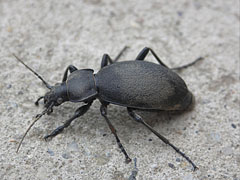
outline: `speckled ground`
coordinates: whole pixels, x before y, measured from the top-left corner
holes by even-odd
[[[67,0],[63,1],[51,0],[34,1],[14,0],[8,1],[0,0],[0,119],[0,177],[4,180],[20,179],[27,180],[71,180],[75,179],[92,180],[102,179],[107,180],[128,180],[134,168],[134,163],[125,164],[123,155],[119,150],[114,139],[99,111],[99,102],[95,101],[88,113],[74,122],[69,128],[55,138],[48,142],[43,141],[43,137],[69,118],[79,104],[67,103],[55,109],[51,116],[44,116],[32,129],[27,136],[18,155],[16,151],[17,145],[34,116],[43,110],[42,103],[36,108],[33,103],[38,97],[44,94],[47,90],[35,76],[14,59],[12,53],[16,54],[40,74],[51,84],[61,81],[64,70],[70,63],[80,68],[92,68],[97,72],[100,66],[102,55],[108,52],[113,58],[126,45],[131,46],[121,59],[134,59],[142,48],[146,46],[152,47],[162,60],[171,67],[185,64],[201,56],[205,57],[204,61],[179,73],[197,99],[195,109],[180,115],[144,112],[140,113],[146,121],[188,155],[199,167],[198,171],[192,172],[191,167],[182,157],[139,124],[130,119],[124,107],[110,106],[107,114],[118,131],[119,136],[129,155],[133,158],[137,157],[138,180],[209,180],[240,180],[240,139],[239,56],[239,1],[233,0],[205,0],[143,1],[85,0],[79,1]],[[149,61],[153,60],[153,56],[147,56]]]

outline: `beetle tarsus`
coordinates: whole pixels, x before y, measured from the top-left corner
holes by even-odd
[[[79,107],[75,112],[74,116],[73,116],[69,119],[61,126],[58,127],[54,130],[53,130],[51,134],[44,136],[44,139],[47,140],[49,138],[51,138],[59,134],[60,133],[71,124],[72,121],[86,113],[90,107],[92,103],[91,101],[90,103],[89,103],[86,105]]]
[[[178,70],[176,71],[181,70],[187,68],[194,65],[195,64],[199,61],[203,60],[204,58],[205,57],[200,57],[198,58],[192,62],[185,65],[173,68],[170,69],[174,70]]]
[[[39,105],[39,101],[45,97],[43,96],[40,97],[36,100],[34,104],[37,106]]]
[[[129,47],[130,46],[124,46],[124,47],[115,58],[113,62],[113,63],[119,60],[119,59],[123,54]]]
[[[116,139],[118,145],[122,152],[125,156],[126,159],[125,160],[126,164],[127,163],[131,162],[131,160],[128,155],[126,151],[121,143],[119,138],[118,137],[116,130],[112,124],[109,120],[107,116],[107,106],[102,104],[100,108],[101,115],[103,116],[107,123],[111,131],[114,135]]]
[[[58,127],[53,131],[52,132],[52,133],[48,135],[44,136],[45,141],[49,140],[48,139],[53,137],[57,135],[62,132],[65,127],[63,126],[65,125],[63,125]]]
[[[137,158],[134,158],[134,169],[133,169],[131,174],[129,178],[127,179],[130,180],[136,180],[136,177],[138,173],[137,162]]]

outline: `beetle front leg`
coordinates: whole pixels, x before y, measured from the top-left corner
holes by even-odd
[[[51,134],[45,136],[44,139],[46,140],[51,137],[53,137],[57,135],[63,131],[65,129],[63,128],[67,128],[70,125],[72,121],[86,113],[89,109],[92,103],[91,101],[90,103],[89,103],[86,105],[79,107],[75,112],[73,116],[69,119],[61,126],[60,126],[53,131],[52,132]]]
[[[156,131],[142,119],[142,117],[138,115],[138,114],[133,111],[133,109],[129,108],[127,108],[129,114],[133,119],[142,124],[146,127],[160,139],[166,144],[170,146],[178,153],[188,161],[193,167],[194,171],[199,168],[191,161],[189,157],[184,154],[184,153],[180,151],[180,149],[175,146],[171,143],[170,143],[168,139],[167,139]]]
[[[101,105],[100,110],[101,114],[105,119],[111,131],[114,135],[116,139],[118,145],[122,152],[125,156],[126,160],[126,164],[127,163],[131,162],[131,160],[128,155],[120,141],[120,139],[118,137],[116,130],[112,124],[109,120],[107,116],[107,106],[103,105]]]
[[[75,66],[71,65],[69,65],[66,69],[64,73],[64,74],[62,82],[65,82],[67,78],[68,74],[68,71],[70,71],[70,73],[71,73],[77,70],[77,68]]]
[[[44,96],[39,97],[37,100],[36,100],[34,104],[37,106],[39,105],[39,101],[42,99],[44,99]]]

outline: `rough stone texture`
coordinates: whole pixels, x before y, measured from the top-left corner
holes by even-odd
[[[32,129],[27,136],[19,153],[15,152],[19,141],[35,115],[42,111],[42,102],[39,107],[35,107],[33,102],[47,91],[40,81],[29,71],[14,59],[11,53],[15,53],[52,84],[61,81],[63,73],[68,64],[73,64],[79,68],[93,68],[95,72],[99,70],[102,55],[107,52],[113,57],[126,45],[131,46],[121,59],[134,59],[142,48],[146,46],[152,47],[164,62],[171,67],[183,65],[201,56],[205,57],[205,60],[179,73],[196,97],[196,105],[194,110],[180,115],[144,112],[140,113],[152,126],[188,155],[199,167],[198,171],[192,172],[191,167],[182,157],[139,124],[130,119],[124,107],[110,106],[108,114],[116,128],[124,146],[132,158],[137,157],[138,180],[154,180],[159,179],[190,180],[221,179],[240,180],[240,119],[239,108],[240,104],[239,93],[239,1],[233,0],[201,0],[148,1],[140,0],[136,1],[90,0],[75,1],[71,0],[59,1],[55,0],[49,1],[0,0],[0,114],[1,118],[0,123],[0,176],[2,180],[16,179],[47,180],[86,179],[125,180],[129,178],[134,167],[132,163],[125,165],[124,156],[120,153],[115,141],[99,111],[99,102],[95,102],[88,113],[76,121],[60,135],[48,142],[44,141],[42,137],[64,122],[80,104],[67,103],[55,109],[52,115],[43,117]],[[148,60],[153,61],[153,56],[148,56]]]

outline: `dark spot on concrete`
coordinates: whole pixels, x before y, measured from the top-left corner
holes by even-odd
[[[176,158],[176,161],[179,162],[180,162],[180,158]]]
[[[222,88],[223,87],[229,87],[231,85],[236,83],[237,81],[237,80],[233,75],[229,74],[228,75],[224,75],[220,77],[220,78],[213,81],[211,83],[209,86],[209,90],[212,91],[216,91]]]
[[[62,156],[64,159],[68,159],[71,158],[70,154],[66,153],[63,153]]]
[[[180,18],[183,14],[183,12],[181,11],[177,11],[178,16],[180,16]]]

